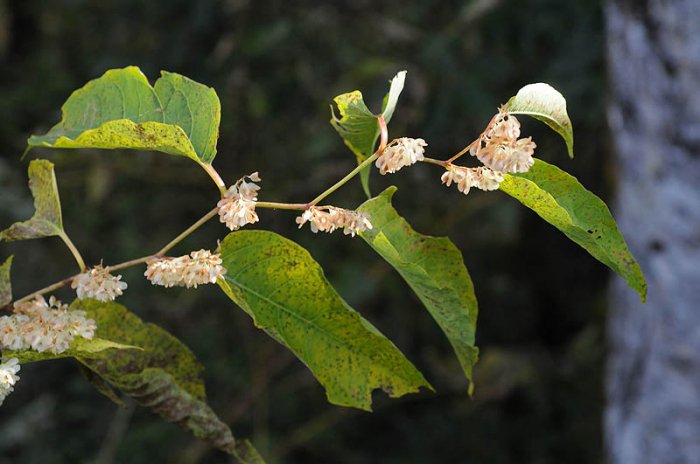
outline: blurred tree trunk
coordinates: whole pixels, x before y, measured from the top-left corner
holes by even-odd
[[[617,217],[632,251],[640,261],[649,285],[648,301],[645,305],[617,278],[613,288],[608,333],[610,348],[607,383],[606,437],[611,464],[700,464],[700,0],[609,0],[606,8],[611,96],[608,116],[617,154],[618,178]]]

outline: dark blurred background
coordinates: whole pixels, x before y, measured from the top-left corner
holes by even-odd
[[[398,70],[408,69],[407,84],[390,127],[390,135],[426,138],[431,156],[446,159],[478,135],[497,108],[526,83],[549,82],[566,96],[576,135],[576,159],[568,160],[562,139],[538,122],[524,121],[524,132],[537,140],[538,156],[563,168],[604,199],[610,198],[610,154],[605,118],[604,27],[600,0],[349,1],[309,2],[230,0],[0,1],[0,227],[31,216],[33,203],[26,185],[27,161],[19,161],[29,134],[44,132],[60,119],[60,106],[72,91],[111,68],[138,65],[153,83],[161,69],[181,73],[217,89],[223,107],[217,166],[228,183],[257,169],[263,178],[261,200],[305,202],[353,168],[355,161],[329,123],[329,103],[336,94],[360,88],[370,108],[377,112],[389,80]],[[342,296],[395,342],[438,390],[390,401],[377,393],[372,414],[332,406],[304,366],[262,332],[213,285],[194,291],[150,287],[137,268],[122,272],[130,288],[119,301],[146,320],[161,324],[191,347],[205,366],[209,401],[238,437],[250,437],[270,463],[597,463],[603,460],[602,434],[604,334],[607,268],[505,194],[475,191],[466,197],[441,186],[436,168],[422,164],[385,179],[373,172],[373,192],[397,184],[396,207],[419,232],[449,236],[462,251],[481,305],[477,341],[482,351],[474,399],[468,399],[466,381],[444,336],[398,275],[360,240],[296,229],[293,213],[261,211],[258,227],[277,231],[308,248]],[[17,389],[0,409],[0,463],[219,463],[228,459],[146,410],[132,407],[122,410],[96,392],[69,360],[24,366]],[[154,251],[212,207],[219,195],[204,172],[185,159],[155,153],[36,150],[29,155],[55,161],[67,230],[89,262],[115,263]],[[23,295],[73,272],[71,257],[57,238],[1,245],[1,258],[14,253],[13,284],[16,295]],[[176,253],[215,246],[228,230],[214,221],[178,247]],[[332,196],[332,204],[355,208],[364,198],[357,180]]]

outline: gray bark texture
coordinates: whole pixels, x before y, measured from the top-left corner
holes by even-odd
[[[608,116],[617,155],[618,188],[616,202],[616,217],[632,251],[639,261],[647,279],[649,292],[647,303],[642,305],[635,293],[625,287],[622,279],[616,279],[612,289],[608,336],[610,351],[607,374],[606,439],[610,464],[700,464],[700,0],[608,0],[606,11],[608,39],[608,64],[611,86]]]

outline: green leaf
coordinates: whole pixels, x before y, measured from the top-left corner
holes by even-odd
[[[210,165],[216,154],[216,149],[221,113],[220,102],[215,90],[178,74],[163,71],[153,87],[162,105],[165,123],[181,127],[189,138],[194,149],[203,163]]]
[[[249,440],[241,440],[237,442],[235,458],[242,464],[265,464],[265,462],[261,455],[260,455]]]
[[[85,86],[73,92],[62,107],[62,120],[43,136],[32,136],[29,140],[30,145],[44,144],[50,147],[60,136],[73,139],[86,130],[97,128],[110,121],[125,119],[138,123],[150,121],[163,122],[163,116],[160,103],[156,94],[139,68],[131,66],[126,68],[108,70],[100,78],[89,81]]]
[[[331,105],[332,116],[330,122],[356,157],[358,165],[374,153],[376,144],[380,134],[380,128],[378,122],[378,115],[373,114],[366,105],[361,92],[356,90],[333,98],[341,117],[337,117]],[[392,117],[400,94],[404,86],[406,71],[401,71],[391,80],[390,89],[383,102],[382,114],[387,125]],[[369,186],[369,167],[362,170],[360,174],[362,185],[368,197],[371,197]]]
[[[574,157],[573,148],[574,144],[572,124],[567,113],[566,102],[562,94],[548,84],[542,83],[528,85],[519,90],[517,94],[506,103],[505,110],[511,114],[519,114],[528,115],[543,122],[562,136],[566,143],[570,159]]]
[[[12,290],[11,286],[10,273],[13,256],[9,256],[6,260],[0,267],[0,309],[8,305],[12,302]]]
[[[53,163],[46,160],[33,160],[28,167],[29,181],[29,186],[34,199],[35,212],[31,219],[14,224],[0,233],[0,240],[12,241],[52,236],[59,236],[63,234],[63,227],[60,202]]]
[[[198,157],[190,141],[184,131],[178,126],[154,122],[146,122],[138,124],[126,119],[120,119],[107,122],[98,128],[85,131],[73,140],[64,136],[55,140],[52,145],[45,145],[55,148],[65,148],[69,149],[82,148],[152,150],[174,155],[186,156],[198,162]]]
[[[154,89],[138,68],[131,66],[126,68],[109,70],[101,77],[91,81],[73,93],[62,107],[62,120],[45,135],[32,135],[28,141],[30,147],[121,149],[151,150],[190,158],[199,163],[210,164],[215,157],[220,117],[220,103],[213,89],[176,74],[163,72]]]
[[[229,429],[216,415],[206,403],[205,390],[201,375],[203,369],[191,351],[182,343],[163,329],[153,324],[145,323],[123,306],[115,303],[102,303],[96,300],[77,300],[71,305],[72,309],[84,310],[97,324],[96,335],[102,338],[142,348],[141,350],[114,350],[78,356],[78,360],[89,369],[126,394],[132,397],[140,404],[151,409],[166,420],[177,424],[190,431],[193,435],[234,456],[248,452],[246,442],[237,442]]]
[[[371,410],[371,392],[380,387],[391,397],[398,397],[407,393],[416,392],[422,387],[432,388],[422,375],[387,338],[349,306],[337,293],[326,279],[321,268],[305,249],[287,239],[268,231],[251,230],[230,233],[221,244],[221,255],[224,265],[228,270],[225,280],[220,280],[219,285],[232,300],[252,317],[255,324],[291,350],[312,372],[326,390],[328,400],[333,404]]]
[[[32,350],[13,351],[7,350],[3,352],[7,356],[18,358],[19,362],[23,364],[41,361],[68,358],[68,357],[77,358],[94,355],[110,349],[131,350],[135,349],[140,351],[141,347],[127,345],[96,337],[90,340],[78,337],[74,340],[67,351],[57,354],[48,351],[40,352]]]
[[[463,261],[462,254],[448,238],[427,236],[416,232],[398,213],[392,206],[391,199],[397,188],[390,187],[378,196],[365,202],[357,210],[369,213],[373,227],[359,235],[398,272],[413,290],[448,338],[470,383],[470,394],[473,389],[472,370],[478,359],[478,349],[475,345],[475,336],[478,307],[473,284]]]
[[[526,173],[505,176],[500,189],[518,200],[548,222],[563,232],[572,240],[584,248],[594,257],[625,278],[630,287],[636,290],[644,302],[646,295],[646,283],[640,267],[630,252],[608,208],[602,200],[586,189],[572,176],[556,167],[536,159],[534,166]]]

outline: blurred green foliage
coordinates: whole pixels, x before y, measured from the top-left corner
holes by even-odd
[[[217,168],[228,182],[257,169],[262,174],[262,200],[306,201],[353,167],[355,160],[329,124],[331,97],[358,88],[373,111],[378,111],[388,80],[399,70],[408,69],[407,83],[390,127],[391,136],[425,137],[431,155],[446,158],[478,135],[497,107],[526,83],[544,81],[563,91],[577,136],[576,160],[568,160],[561,140],[538,122],[524,121],[524,132],[537,140],[539,156],[577,176],[586,187],[605,198],[607,149],[604,121],[603,35],[600,0],[352,1],[214,0],[0,1],[0,136],[4,142],[0,160],[0,225],[31,216],[31,198],[26,187],[26,166],[19,161],[28,134],[43,132],[60,119],[59,108],[70,92],[108,69],[133,64],[141,67],[153,82],[161,69],[178,72],[216,88],[223,106]],[[426,164],[386,178],[373,174],[373,192],[396,183],[395,208],[421,233],[450,236],[464,254],[481,305],[477,341],[482,350],[474,400],[466,394],[467,385],[446,339],[399,277],[363,243],[340,235],[318,236],[295,227],[292,213],[262,211],[259,227],[274,230],[310,249],[342,296],[391,338],[426,375],[438,391],[390,401],[378,394],[373,415],[332,406],[304,366],[264,334],[214,286],[191,291],[150,287],[136,268],[123,273],[130,287],[121,301],[145,320],[157,321],[191,347],[205,365],[209,400],[238,436],[249,436],[271,463],[593,463],[601,461],[602,372],[606,269],[550,226],[503,194],[475,192],[466,197],[439,186],[439,171]],[[219,194],[195,163],[159,154],[103,151],[64,152],[38,149],[31,154],[55,161],[66,229],[89,262],[115,262],[152,252],[207,211]],[[24,367],[17,390],[0,409],[0,464],[45,462],[226,463],[225,457],[142,409],[119,409],[92,389],[69,360]],[[0,259],[14,252],[14,294],[22,295],[65,276],[75,264],[57,238],[2,245]],[[214,247],[227,230],[213,221],[175,251]],[[332,196],[333,204],[354,208],[364,199],[358,180]]]

